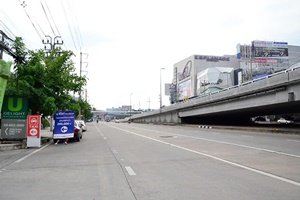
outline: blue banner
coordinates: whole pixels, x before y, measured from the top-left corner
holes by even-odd
[[[57,111],[55,114],[54,118],[55,120],[55,125],[53,133],[53,137],[54,139],[58,139],[73,138],[74,136],[74,127],[75,115],[75,111]]]

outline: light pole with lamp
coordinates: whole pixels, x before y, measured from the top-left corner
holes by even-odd
[[[130,117],[129,118],[129,123],[131,120],[131,97],[133,93],[130,93],[130,99],[129,112]]]
[[[161,71],[165,69],[166,68],[160,68],[160,110],[162,107],[162,78]]]
[[[161,114],[162,102],[162,78],[161,71],[165,69],[166,68],[160,68],[160,105],[159,112],[160,110],[159,118],[160,124],[162,122],[161,118]]]

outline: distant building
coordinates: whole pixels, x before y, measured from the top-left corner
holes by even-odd
[[[195,97],[203,93],[209,93],[248,81],[262,78],[271,74],[293,67],[300,67],[300,46],[296,46],[290,45],[286,42],[278,42],[253,40],[251,45],[237,45],[237,54],[235,55],[214,56],[210,55],[193,55],[173,65],[173,80],[169,87],[170,89],[170,100],[171,104],[176,102]]]
[[[199,93],[199,88],[197,88],[197,77],[198,73],[203,72],[209,68],[219,69],[224,68],[230,68],[230,71],[234,70],[239,68],[239,63],[237,57],[234,55],[215,56],[207,55],[193,55],[175,64],[173,68],[173,82],[171,90],[171,99],[175,101],[175,102],[184,100],[185,99],[192,98],[198,95],[197,89]],[[210,71],[210,75],[214,72]],[[203,80],[207,82],[209,80]],[[206,82],[202,84],[207,84]],[[209,82],[212,83],[212,81]]]
[[[286,42],[262,41],[254,40],[251,45],[243,45],[237,44],[237,57],[240,63],[240,67],[242,70],[242,78],[244,82],[261,78],[280,71],[285,70],[294,65],[300,62],[300,46],[294,46],[290,45]]]

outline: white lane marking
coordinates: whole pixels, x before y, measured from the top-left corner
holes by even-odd
[[[137,174],[132,170],[132,168],[128,166],[127,166],[125,166],[125,168],[130,176],[133,176]]]
[[[101,132],[102,137],[103,135],[103,134],[99,128],[94,124],[94,126],[97,130],[100,134]]]
[[[104,137],[104,141],[105,140],[108,138]]]
[[[295,142],[299,142],[300,144],[300,140],[286,140],[288,141]]]
[[[240,136],[242,137],[249,138],[253,138],[253,136],[243,135]]]
[[[250,171],[272,178],[300,187],[300,182],[298,182],[285,178],[278,176],[262,171],[243,165],[227,160],[211,155],[197,151],[190,149],[177,145],[175,145],[171,143],[166,142],[156,139],[146,136],[133,132],[123,129],[112,126],[109,127],[115,128],[128,133],[138,136],[154,141],[174,147],[190,152],[210,158],[216,160],[244,169]]]
[[[256,147],[255,147],[244,145],[233,143],[221,141],[210,139],[203,138],[199,137],[189,136],[178,134],[172,134],[178,136],[190,138],[202,140],[206,141],[215,142],[217,143],[230,145],[235,146],[246,148],[250,149],[263,151],[271,153],[293,157],[300,158],[300,155],[291,154],[278,151],[272,150]],[[171,134],[173,133],[169,133],[161,131],[155,131],[158,132],[166,134]],[[150,130],[147,129],[137,128],[138,129],[150,131]]]
[[[50,145],[50,143],[46,145],[41,148],[36,150],[29,154],[15,161],[14,163],[19,163],[23,161],[27,158],[41,150],[45,148]]]
[[[113,150],[113,153],[117,154],[119,152],[117,150]]]

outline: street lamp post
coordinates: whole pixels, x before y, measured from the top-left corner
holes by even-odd
[[[130,93],[130,102],[129,109],[130,121],[131,119],[131,97],[133,93]]]
[[[160,68],[160,108],[162,108],[162,78],[161,71],[165,69],[166,68]]]

